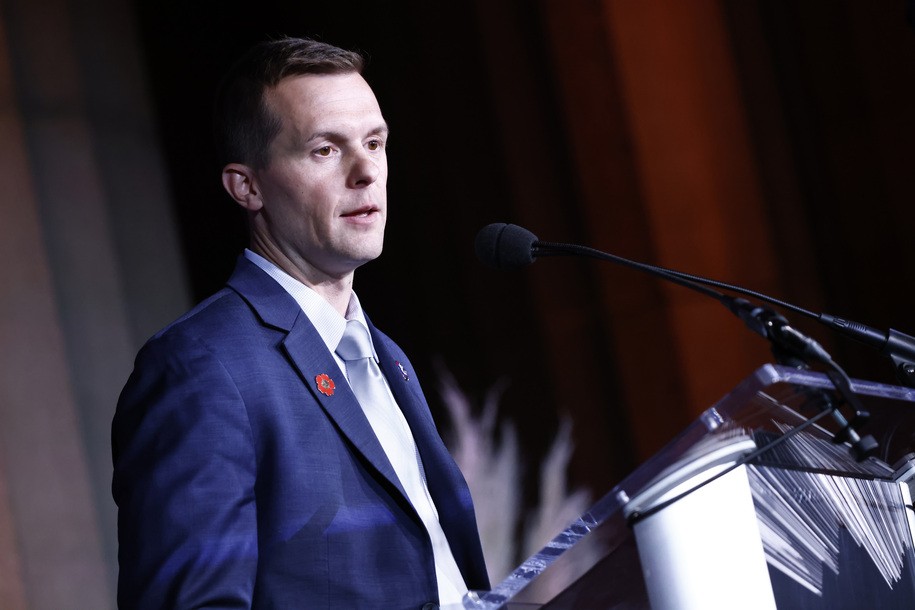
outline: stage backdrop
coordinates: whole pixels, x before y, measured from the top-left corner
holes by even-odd
[[[915,334],[912,252],[915,37],[902,0],[875,3],[777,0],[561,0],[479,0],[449,3],[356,1],[329,5],[287,1],[0,0],[0,174],[2,181],[0,328],[0,608],[112,607],[116,569],[115,511],[110,498],[108,427],[116,399],[143,339],[223,283],[244,243],[243,219],[221,189],[210,135],[210,107],[220,73],[250,44],[272,34],[308,35],[364,50],[370,59],[368,74],[392,129],[389,228],[384,255],[358,272],[356,288],[372,318],[410,352],[440,421],[448,421],[436,388],[445,370],[477,405],[492,387],[500,387],[500,417],[518,427],[528,501],[536,496],[538,467],[564,415],[572,420],[575,449],[569,468],[570,483],[602,494],[760,364],[771,359],[765,344],[718,304],[628,270],[588,261],[549,259],[510,274],[483,268],[472,253],[473,237],[489,221],[524,224],[544,240],[583,243],[631,258],[733,282],[821,311]],[[876,354],[791,313],[791,321],[819,339],[854,376],[892,382],[892,368]]]

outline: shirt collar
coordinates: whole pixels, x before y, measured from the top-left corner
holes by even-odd
[[[272,262],[249,249],[245,249],[244,256],[270,276],[293,297],[313,325],[331,353],[334,353],[344,333],[348,320],[356,320],[368,328],[362,307],[354,291],[351,294],[345,317],[341,316],[332,305],[316,292],[284,271]],[[373,355],[377,362],[377,355],[369,333]]]

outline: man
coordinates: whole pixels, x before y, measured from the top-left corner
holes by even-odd
[[[427,608],[458,604],[466,590],[489,588],[469,490],[438,435],[415,374],[403,351],[370,323],[353,291],[353,270],[381,254],[387,207],[386,194],[388,129],[371,88],[361,76],[361,56],[311,40],[285,39],[259,44],[236,65],[226,79],[217,104],[217,132],[226,156],[222,179],[226,191],[248,214],[251,241],[226,287],[152,338],[142,349],[120,399],[113,424],[114,498],[119,507],[119,604],[124,607]],[[357,343],[366,354],[350,354]]]

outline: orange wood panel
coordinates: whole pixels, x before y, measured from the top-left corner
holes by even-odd
[[[604,0],[605,19],[631,134],[638,181],[657,264],[742,284],[764,292],[773,290],[776,283],[772,246],[732,54],[719,3],[715,0],[638,2],[627,0]],[[668,315],[673,328],[674,344],[669,346],[685,379],[683,398],[696,415],[761,363],[771,360],[765,341],[749,333],[717,303],[673,286],[665,288]]]
[[[573,416],[576,446],[572,470],[598,490],[607,489],[631,469],[627,415],[619,402],[605,324],[593,298],[594,288],[589,263],[561,259],[539,261],[523,272],[529,284],[543,342],[543,352],[550,378],[542,381],[552,394],[544,399],[543,406]],[[528,227],[546,241],[571,241],[576,233],[580,212],[561,169],[564,152],[544,83],[548,82],[549,70],[531,50],[532,42],[507,3],[481,2],[477,3],[483,43],[486,49],[500,142],[505,152],[506,178],[510,190],[513,218],[508,220]]]
[[[600,7],[584,0],[573,0],[563,3],[545,3],[546,31],[554,60],[559,99],[570,144],[571,156],[580,187],[579,197],[584,224],[583,242],[634,260],[651,261],[654,257],[652,236],[642,202],[618,80]],[[637,459],[645,460],[687,425],[691,418],[681,396],[684,390],[679,366],[670,347],[674,341],[660,284],[646,275],[604,263],[594,263],[598,271],[600,308],[610,330],[608,338],[619,375],[624,406],[628,412],[629,432]]]

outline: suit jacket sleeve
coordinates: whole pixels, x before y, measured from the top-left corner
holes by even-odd
[[[159,608],[196,607],[245,608],[251,605],[257,565],[257,530],[254,494],[256,458],[247,412],[232,377],[202,341],[172,331],[151,340],[138,355],[135,369],[122,393],[113,424],[112,441],[114,464],[113,495],[119,507],[119,605],[123,608]]]

